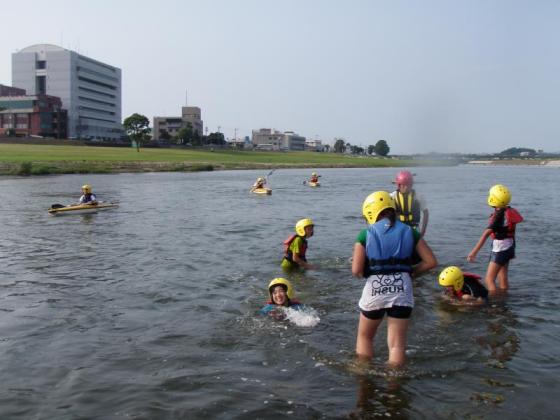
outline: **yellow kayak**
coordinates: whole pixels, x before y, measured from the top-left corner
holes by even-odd
[[[315,182],[309,181],[308,184],[310,187],[320,187],[320,183],[319,182]]]
[[[97,205],[85,204],[62,206],[58,205],[54,205],[48,209],[48,212],[53,215],[68,214],[87,214],[94,213],[101,210],[106,210],[118,207],[118,205],[113,203],[98,203]]]
[[[266,195],[270,195],[272,194],[272,190],[269,188],[256,188],[251,191],[252,193]]]

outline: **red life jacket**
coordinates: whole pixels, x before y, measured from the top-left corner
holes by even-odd
[[[307,245],[307,240],[303,237],[296,234],[292,234],[290,237],[283,242],[284,248],[284,256],[288,261],[293,262],[293,254],[290,248],[291,243],[299,236],[303,239],[303,243],[299,254],[300,258],[304,261],[306,261],[306,257],[305,257]]]
[[[513,208],[508,206],[503,213],[504,221],[503,228],[497,231],[493,230],[491,234],[492,239],[498,239],[515,238],[515,232],[516,224],[521,223],[524,219],[517,210]],[[489,219],[489,224],[492,225],[495,218],[499,216],[499,209],[496,209]]]
[[[464,278],[472,278],[478,281],[482,278],[481,276],[473,273],[468,272],[464,272],[463,274]],[[461,299],[464,294],[462,290],[456,291],[454,289],[453,293],[457,298]]]

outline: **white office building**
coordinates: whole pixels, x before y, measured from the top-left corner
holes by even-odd
[[[298,151],[303,151],[305,148],[305,144],[306,138],[291,131],[282,132],[269,128],[260,128],[262,129],[252,131],[252,142],[255,148],[261,150],[269,150]]]
[[[103,139],[119,139],[123,134],[121,120],[121,69],[112,66],[60,47],[48,44],[40,44],[31,46],[12,54],[12,85],[26,90],[28,95],[46,94],[59,97],[68,114],[68,138]]]

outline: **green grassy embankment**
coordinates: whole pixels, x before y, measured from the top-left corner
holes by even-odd
[[[54,145],[8,144],[0,144],[0,175],[34,175],[76,173],[107,173],[163,171],[200,171],[220,169],[239,169],[317,167],[384,167],[417,166],[418,161],[344,155],[332,153],[302,152],[272,152],[240,151],[216,149],[215,151],[168,148],[142,148],[140,152],[132,148],[77,146]],[[423,162],[423,164],[439,164],[436,162]]]

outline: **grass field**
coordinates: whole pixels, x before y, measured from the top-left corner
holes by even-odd
[[[222,150],[203,150],[156,148],[144,148],[139,152],[132,148],[73,146],[14,144],[0,144],[0,174],[93,173],[129,172],[148,171],[184,171],[243,168],[308,167],[368,167],[413,166],[417,162],[405,160],[346,155],[331,153],[303,152],[265,152]]]

